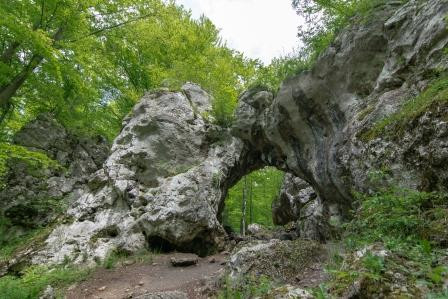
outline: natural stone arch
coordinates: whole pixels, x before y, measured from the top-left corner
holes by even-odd
[[[61,225],[54,230],[47,240],[45,248],[34,257],[34,261],[60,263],[68,258],[76,263],[103,258],[112,250],[117,249],[135,253],[150,242],[176,249],[192,251],[204,255],[211,251],[224,248],[226,235],[219,218],[228,189],[246,174],[268,164],[259,151],[251,149],[240,139],[231,135],[230,130],[214,125],[206,116],[211,110],[211,97],[198,86],[193,84],[186,84],[179,93],[164,90],[146,95],[134,108],[132,112],[123,122],[123,129],[114,142],[111,152],[102,169],[95,173],[81,195],[66,213],[73,219],[73,223]],[[112,227],[115,234],[109,233]]]
[[[210,111],[210,98],[197,86],[189,84],[179,92],[162,91],[145,96],[124,123],[124,129],[114,144],[111,155],[102,169],[95,174],[85,191],[67,213],[74,222],[57,227],[47,240],[45,248],[34,258],[35,263],[62,262],[66,255],[76,262],[81,262],[84,255],[91,261],[95,257],[104,257],[109,250],[116,248],[133,252],[143,247],[151,236],[158,236],[173,244],[191,244],[198,235],[207,244],[222,245],[224,233],[217,216],[219,212],[225,190],[251,167],[269,165],[294,174],[308,182],[316,191],[324,203],[338,203],[342,212],[348,211],[353,199],[352,190],[369,191],[368,171],[386,164],[391,165],[391,175],[405,187],[424,186],[428,178],[423,170],[430,167],[439,171],[431,173],[429,190],[446,190],[447,177],[445,155],[442,151],[445,140],[437,129],[446,123],[442,118],[421,116],[415,119],[416,123],[425,124],[404,130],[409,136],[404,143],[388,137],[377,140],[364,140],[360,137],[379,120],[399,110],[404,102],[422,90],[419,85],[431,71],[447,68],[442,49],[448,44],[445,17],[448,7],[445,1],[431,0],[421,4],[413,0],[396,11],[389,9],[394,3],[388,4],[377,11],[368,24],[360,23],[342,32],[318,59],[311,70],[285,81],[275,98],[267,91],[256,89],[246,92],[241,98],[232,133],[209,122],[202,112]],[[117,236],[103,238],[101,232],[111,226],[117,227]],[[392,155],[382,149],[387,146],[396,154]],[[419,28],[430,28],[426,31],[416,30],[417,23]],[[414,58],[403,61],[400,55]],[[216,184],[216,177],[223,181],[221,185]],[[414,41],[414,47],[408,47],[410,40]],[[415,151],[416,146],[425,150]],[[162,156],[166,161],[157,160]]]

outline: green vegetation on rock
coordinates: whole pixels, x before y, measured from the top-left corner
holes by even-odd
[[[398,137],[402,136],[406,129],[413,125],[413,121],[421,116],[428,111],[437,111],[439,107],[446,107],[448,103],[448,76],[442,75],[438,78],[432,81],[424,91],[414,98],[412,98],[405,102],[401,108],[395,113],[379,121],[369,130],[363,133],[360,137],[362,140],[367,141],[377,138],[384,135],[394,137]]]
[[[329,46],[339,32],[350,24],[362,22],[366,21],[371,15],[372,9],[391,1],[386,0],[293,0],[292,3],[298,14],[304,18],[307,25],[300,28],[299,32],[299,36],[305,46],[306,54],[313,63]],[[397,0],[394,5],[399,5],[407,2],[409,0]]]
[[[0,143],[0,190],[2,187],[2,181],[7,174],[8,168],[7,162],[12,160],[21,161],[27,165],[30,172],[33,172],[33,170],[51,168],[59,168],[60,166],[57,162],[41,152],[33,151],[21,146],[4,143]]]

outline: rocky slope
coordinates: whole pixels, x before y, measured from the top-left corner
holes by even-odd
[[[55,202],[55,206],[62,205],[57,203],[63,201],[68,204],[76,199],[87,181],[88,176],[99,169],[109,154],[109,145],[105,139],[99,136],[95,138],[81,138],[70,133],[49,115],[45,114],[40,116],[34,121],[25,126],[15,137],[14,144],[22,146],[32,150],[41,152],[57,162],[59,167],[35,169],[30,169],[26,163],[15,158],[8,162],[8,172],[6,180],[7,184],[0,192],[0,212],[11,221],[14,226],[37,226],[46,225],[54,221],[58,214],[51,205],[51,201]]]

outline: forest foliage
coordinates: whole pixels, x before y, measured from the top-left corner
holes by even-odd
[[[260,170],[255,171],[245,176],[234,186],[229,191],[225,203],[225,208],[223,214],[223,224],[231,227],[233,231],[238,233],[242,231],[242,220],[244,216],[246,226],[253,223],[260,224],[266,227],[273,227],[273,223],[271,211],[271,206],[273,201],[278,195],[284,176],[283,172],[271,167],[267,167]],[[244,210],[244,201],[247,207]]]
[[[228,48],[219,36],[219,31],[208,18],[193,19],[188,11],[171,1],[151,0],[84,1],[64,0],[25,0],[21,1],[1,1],[0,6],[0,100],[0,130],[2,139],[6,140],[25,123],[43,112],[50,112],[68,128],[90,134],[102,134],[112,139],[120,129],[122,119],[130,110],[143,93],[161,87],[177,88],[186,81],[198,82],[215,97],[214,111],[218,122],[226,123],[247,80],[255,71],[256,62],[246,58],[242,54]]]

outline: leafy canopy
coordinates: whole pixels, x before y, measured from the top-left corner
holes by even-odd
[[[184,81],[193,81],[200,84],[215,96],[216,101],[214,106],[215,118],[222,123],[228,123],[231,119],[237,96],[242,90],[248,77],[255,72],[255,62],[247,59],[241,54],[227,48],[219,37],[219,32],[207,18],[192,19],[190,13],[172,1],[150,0],[11,0],[0,3],[0,111],[0,137],[6,140],[24,124],[41,112],[50,111],[69,128],[86,133],[100,133],[112,139],[120,129],[121,121],[144,92],[165,85],[178,87]]]

